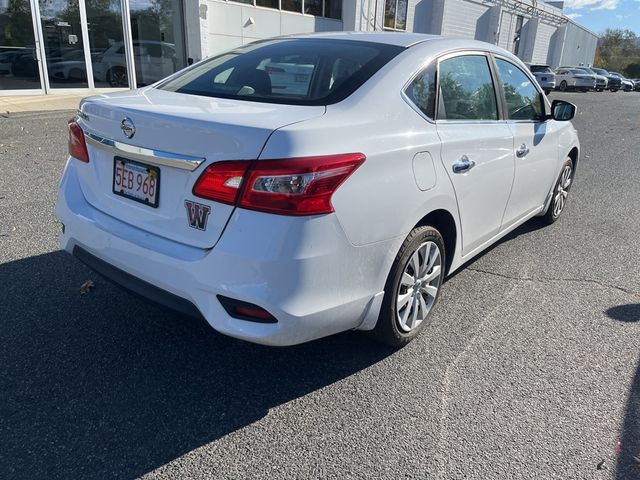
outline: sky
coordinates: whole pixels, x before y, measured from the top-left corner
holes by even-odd
[[[640,0],[565,0],[564,5],[564,13],[568,16],[596,33],[601,33],[607,28],[617,28],[628,29],[633,31],[640,36]]]

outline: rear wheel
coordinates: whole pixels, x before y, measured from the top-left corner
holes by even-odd
[[[394,262],[385,287],[385,294],[379,318],[373,333],[379,341],[395,347],[404,346],[417,336],[423,328],[437,300],[445,269],[445,253],[443,237],[435,228],[428,226],[414,228],[404,242]]]
[[[554,223],[560,216],[566,204],[570,188],[572,183],[574,171],[574,164],[572,158],[567,158],[563,166],[552,195],[552,200],[547,212],[543,218],[547,224]]]
[[[563,80],[560,84],[559,86],[559,90],[564,92],[565,91],[567,90],[568,86],[567,82]]]
[[[542,91],[544,91],[545,95],[549,95],[551,91],[551,89],[547,88],[546,88]]]

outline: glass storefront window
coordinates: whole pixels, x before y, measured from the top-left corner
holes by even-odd
[[[42,89],[39,65],[37,58],[31,9],[29,0],[13,0],[5,3],[0,0],[0,90]]]
[[[300,13],[302,13],[302,0],[281,0],[281,4],[282,10],[290,11]]]
[[[88,87],[87,73],[80,21],[79,5],[78,0],[60,0],[55,2],[40,3],[40,12],[48,77],[51,88],[84,88]]]
[[[130,3],[131,26],[133,41],[133,48],[137,85],[142,86],[154,83],[186,66],[182,9],[182,0],[136,0]]]
[[[324,16],[329,18],[336,19],[342,19],[342,0],[325,0]]]
[[[256,5],[258,6],[276,9],[280,8],[279,7],[279,0],[256,0]]]
[[[96,88],[115,87],[129,87],[126,64],[126,57],[124,53],[124,38],[122,24],[121,0],[85,0],[87,12],[88,30],[94,82]]]
[[[304,13],[311,15],[320,16],[322,15],[322,0],[304,0]]]

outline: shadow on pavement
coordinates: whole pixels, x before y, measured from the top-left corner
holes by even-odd
[[[609,317],[616,320],[624,322],[635,322],[640,321],[640,304],[626,304],[610,308],[605,312]]]
[[[190,451],[262,418],[270,409],[333,383],[384,359],[394,351],[368,341],[358,334],[348,333],[296,347],[280,349],[257,346],[220,336],[203,323],[177,317],[151,304],[139,300],[104,281],[62,251],[0,264],[0,314],[2,329],[0,333],[0,431],[0,478],[132,478],[154,469]],[[87,295],[79,295],[79,286],[87,279],[93,279],[97,287]]]
[[[621,446],[620,453],[617,458],[616,477],[619,480],[627,480],[640,477],[640,364],[639,362],[631,385],[626,407],[620,440]],[[640,320],[640,304],[626,304],[610,308],[606,312],[609,317],[615,320],[626,322],[635,322]]]
[[[518,227],[493,244],[488,247],[462,265],[459,269],[447,277],[445,281],[448,281],[482,258],[497,247],[518,237],[541,229],[547,227],[548,225],[544,223],[542,219],[538,217],[534,217]]]

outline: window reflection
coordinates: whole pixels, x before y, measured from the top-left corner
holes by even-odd
[[[124,51],[121,4],[120,0],[85,0],[87,12],[89,40],[91,49],[92,67],[95,85],[97,88],[112,87],[129,87]]]
[[[35,39],[30,4],[29,0],[14,0],[4,3],[0,0],[0,90],[41,89],[41,81],[39,67],[35,50]]]
[[[486,57],[479,56],[461,56],[441,61],[438,74],[440,81],[441,102],[438,111],[438,118],[450,120],[497,120],[498,116],[495,90]]]
[[[137,82],[138,86],[148,85],[158,81],[186,66],[182,12],[182,5],[180,0],[130,0],[134,60]]]
[[[68,0],[53,2],[40,2],[40,11],[49,83],[52,88],[84,88],[88,87],[86,64],[84,56],[84,49],[80,24],[79,0]]]

